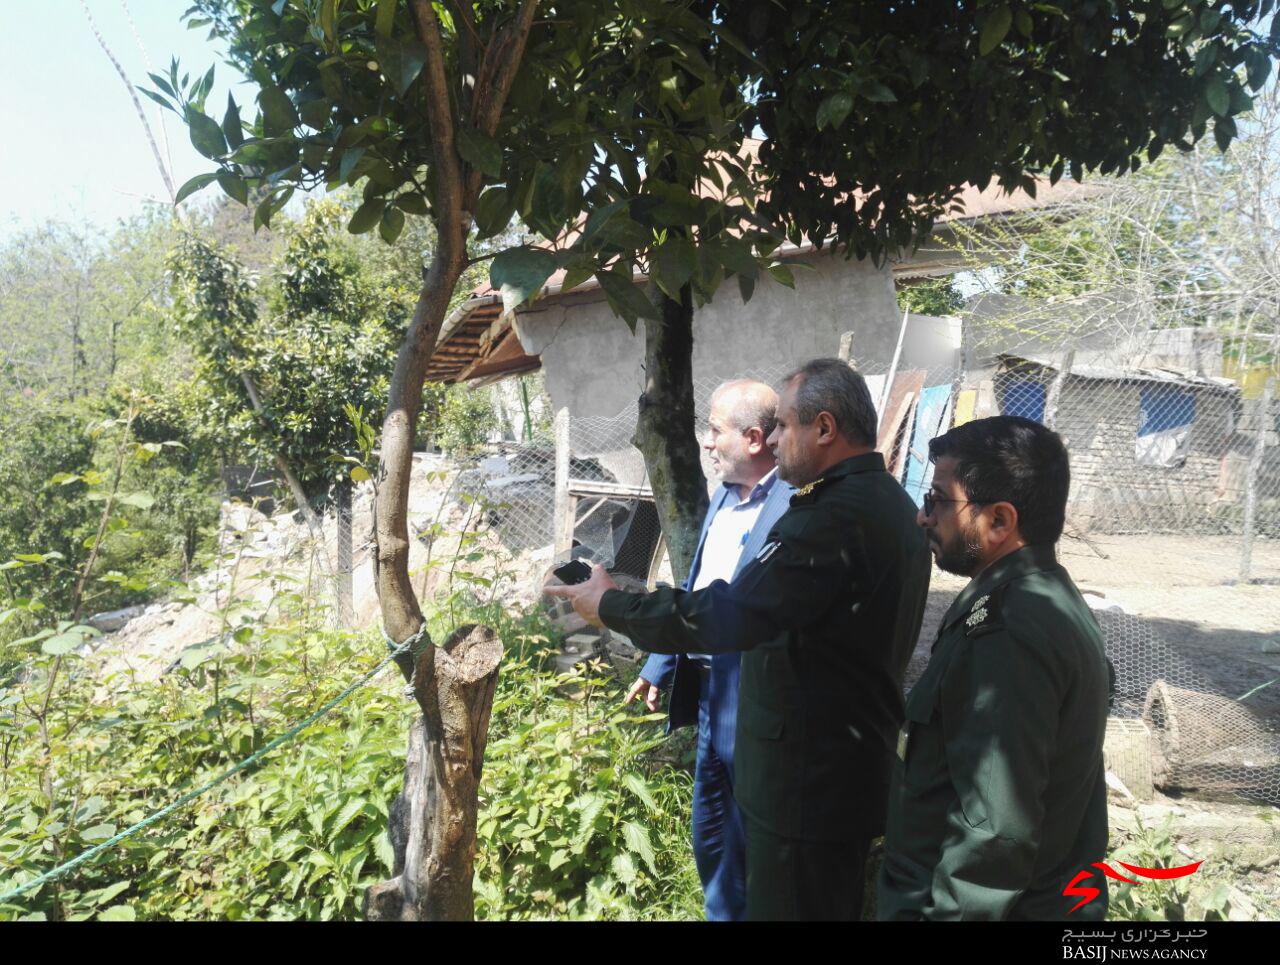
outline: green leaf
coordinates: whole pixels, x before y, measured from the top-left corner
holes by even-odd
[[[790,267],[783,264],[777,264],[769,266],[768,270],[775,280],[789,288],[795,289],[794,277]]]
[[[473,128],[463,127],[457,131],[457,146],[459,155],[472,167],[491,177],[500,177],[502,168],[502,150],[497,142]]]
[[[982,25],[979,40],[979,56],[986,56],[996,49],[1004,40],[1009,31],[1012,24],[1012,12],[1007,4],[1000,4],[987,14]]]
[[[623,824],[623,833],[625,844],[630,851],[640,856],[651,872],[656,874],[656,858],[647,828],[633,821],[628,821]]]
[[[136,921],[136,914],[134,908],[129,905],[116,905],[98,914],[98,921]]]
[[[1220,77],[1214,75],[1206,84],[1204,92],[1205,99],[1212,112],[1220,117],[1227,115],[1230,107],[1230,97],[1225,85]]]
[[[270,227],[271,218],[285,205],[292,196],[294,189],[290,187],[282,192],[268,197],[260,202],[255,212],[254,227],[255,233],[261,225]]]
[[[659,809],[656,801],[649,786],[640,775],[633,772],[626,774],[623,779],[625,784],[644,804],[651,813],[656,813]]]
[[[593,209],[589,214],[584,228],[582,238],[584,242],[589,241],[617,215],[626,209],[629,204],[627,198]]]
[[[865,84],[860,88],[860,92],[864,98],[874,102],[888,103],[897,101],[897,97],[891,89],[882,83],[872,81]]]
[[[838,91],[828,97],[820,104],[816,113],[816,124],[818,131],[828,126],[833,129],[841,127],[844,123],[852,109],[853,103],[852,95],[845,91]]]
[[[222,156],[227,152],[227,145],[221,127],[211,118],[193,108],[188,108],[186,119],[188,124],[191,143],[202,156],[212,159]]]
[[[104,904],[116,897],[131,886],[132,882],[128,880],[116,882],[107,886],[99,891],[92,893],[94,903],[98,905]]]
[[[405,213],[396,206],[386,206],[383,211],[379,226],[379,234],[386,243],[393,244],[399,236],[405,226]]]
[[[385,869],[388,873],[392,871],[394,866],[394,852],[388,837],[387,833],[380,833],[375,840],[374,845],[374,853]]]
[[[359,207],[350,219],[347,230],[352,234],[360,234],[367,233],[380,223],[385,203],[382,198],[371,198]]]
[[[100,841],[105,840],[115,835],[117,829],[115,825],[110,823],[103,823],[81,830],[80,835],[85,841]]]
[[[323,34],[330,42],[335,41],[336,28],[337,0],[322,0],[320,8],[320,23]]]
[[[695,248],[688,239],[673,234],[661,245],[651,251],[650,260],[650,272],[660,288],[670,297],[676,300],[680,299],[680,288],[692,278],[697,265]]]
[[[245,140],[242,123],[238,108],[231,94],[228,92],[228,105],[222,124],[222,130],[227,143],[232,150],[239,148]]]
[[[758,276],[760,268],[759,263],[753,255],[748,243],[739,239],[730,238],[723,241],[716,250],[719,260],[725,269],[735,274],[753,279]]]
[[[510,222],[515,210],[515,206],[510,199],[508,189],[504,187],[494,187],[483,192],[479,197],[474,215],[475,224],[480,238],[492,237],[504,230]]]
[[[561,285],[561,292],[567,292],[577,287],[594,275],[594,266],[590,263],[577,266],[571,266],[567,269]]]
[[[429,210],[426,200],[418,193],[406,193],[398,196],[395,200],[395,205],[406,213],[420,216],[428,216]]]
[[[526,247],[517,247],[500,252],[493,260],[490,267],[490,285],[502,292],[504,311],[509,312],[533,298],[540,290],[556,269],[555,255],[548,251]]]
[[[198,174],[178,189],[178,195],[174,199],[174,203],[181,203],[201,189],[208,186],[218,180],[218,174]]]
[[[426,61],[427,52],[425,46],[415,41],[384,41],[379,47],[383,72],[398,94],[403,96],[418,77]]]
[[[43,653],[54,656],[62,656],[70,653],[80,646],[85,642],[85,637],[78,633],[64,633],[50,637],[43,642],[41,649]]]
[[[117,501],[121,504],[141,509],[149,509],[155,504],[155,498],[151,493],[139,491],[125,494],[120,496]]]
[[[284,89],[277,85],[271,85],[262,89],[258,98],[263,114],[263,130],[267,137],[278,137],[288,133],[298,126],[300,119],[292,101]]]
[[[628,325],[633,332],[637,318],[658,319],[660,315],[657,309],[650,300],[631,278],[622,273],[611,270],[598,272],[596,276],[609,301],[610,306]]]
[[[330,840],[335,839],[362,811],[366,803],[363,798],[356,797],[347,801],[338,812],[329,833]]]
[[[605,807],[606,802],[604,796],[593,794],[588,794],[579,798],[580,810],[579,825],[570,846],[571,851],[575,854],[582,854],[596,832],[595,821]]]
[[[353,171],[366,152],[366,147],[353,147],[345,150],[339,163],[338,180],[345,183],[349,183]]]
[[[245,206],[248,202],[248,188],[246,182],[241,178],[227,172],[221,172],[217,177],[218,182],[228,196]]]

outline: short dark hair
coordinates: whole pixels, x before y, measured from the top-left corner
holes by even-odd
[[[929,442],[929,457],[934,462],[943,457],[953,457],[957,461],[955,477],[968,500],[982,504],[1009,502],[1017,510],[1019,531],[1028,544],[1052,544],[1059,539],[1063,531],[1070,480],[1068,453],[1059,435],[1041,424],[1025,418],[1013,416],[998,416],[972,421],[956,427]]]
[[[830,413],[839,432],[855,444],[875,446],[877,436],[877,414],[864,378],[846,362],[836,358],[820,358],[809,361],[784,379],[784,386],[798,379],[795,400],[797,417],[802,425],[810,425],[823,410]]]

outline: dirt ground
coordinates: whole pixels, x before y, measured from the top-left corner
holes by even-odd
[[[1146,621],[1158,637],[1206,678],[1214,691],[1235,699],[1280,677],[1280,541],[1259,539],[1253,547],[1250,583],[1239,584],[1240,539],[1220,536],[1106,535],[1090,537],[1092,547],[1079,539],[1063,538],[1059,557],[1083,593],[1098,595]],[[966,580],[934,569],[922,636],[907,673],[908,685],[923,671],[940,619]],[[1262,717],[1280,719],[1280,685],[1279,681],[1249,697],[1248,705]]]

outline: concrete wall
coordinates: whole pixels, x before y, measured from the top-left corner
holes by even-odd
[[[771,381],[812,357],[836,355],[843,332],[854,330],[854,358],[873,370],[886,368],[892,357],[900,320],[890,271],[866,261],[849,261],[823,253],[802,259],[812,270],[797,266],[795,291],[767,279],[760,282],[752,299],[744,305],[733,281],[723,286],[711,303],[695,311],[694,378],[698,384],[751,374]],[[555,410],[567,405],[573,417],[608,417],[633,409],[643,386],[643,328],[633,336],[622,321],[613,315],[600,292],[545,299],[517,315],[515,327],[525,352],[541,355],[547,390]]]

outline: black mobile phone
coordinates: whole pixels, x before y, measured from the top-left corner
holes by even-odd
[[[579,584],[588,580],[592,572],[592,567],[579,558],[554,568],[553,573],[563,583],[567,585]]]

